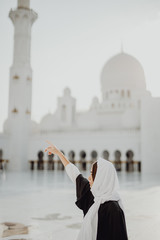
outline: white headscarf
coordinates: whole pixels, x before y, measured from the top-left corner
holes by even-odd
[[[101,204],[105,202],[110,200],[117,201],[122,209],[123,211],[123,207],[121,199],[119,193],[118,195],[119,184],[116,171],[112,163],[100,157],[97,161],[97,170],[95,178],[93,184],[91,188],[91,191],[94,197],[94,203],[90,208],[84,218],[81,229],[78,236],[77,240],[96,240],[97,236],[98,220],[98,212],[100,205]]]

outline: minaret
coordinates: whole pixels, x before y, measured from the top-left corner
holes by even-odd
[[[30,129],[31,119],[31,108],[32,86],[32,71],[30,62],[31,42],[31,29],[32,25],[37,18],[37,14],[32,10],[30,8],[30,0],[18,0],[18,5],[16,9],[10,11],[9,16],[14,26],[14,44],[13,63],[10,69],[9,97],[8,120],[8,124],[10,143],[10,150],[9,155],[10,161],[9,166],[11,170],[18,170],[27,168],[28,160],[27,156],[28,150],[28,145]]]

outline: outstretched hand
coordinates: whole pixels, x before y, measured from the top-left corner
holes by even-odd
[[[58,155],[60,152],[58,148],[50,142],[48,140],[46,141],[49,145],[45,150],[46,153],[48,150],[48,155],[54,154]]]

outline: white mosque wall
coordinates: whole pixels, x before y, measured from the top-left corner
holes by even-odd
[[[3,159],[8,159],[9,156],[8,151],[8,139],[9,139],[7,135],[3,133],[0,133],[0,149],[4,150],[3,151],[3,157],[2,155]]]
[[[154,98],[148,97],[143,99],[142,104],[142,111],[141,122],[142,130],[141,141],[142,145],[141,149],[142,153],[142,172],[145,173],[159,173],[160,171],[160,98]]]
[[[28,160],[37,160],[37,154],[41,149],[43,152],[47,145],[46,140],[53,142],[59,149],[63,150],[67,158],[70,151],[74,151],[75,155],[75,160],[80,160],[80,152],[85,151],[87,161],[91,160],[91,152],[96,151],[99,158],[105,150],[109,152],[109,160],[114,160],[114,155],[116,150],[121,151],[121,160],[126,160],[126,151],[131,150],[134,154],[134,160],[143,161],[142,166],[142,171],[147,172],[160,171],[159,156],[160,130],[159,126],[160,118],[158,111],[160,107],[160,99],[153,99],[146,90],[146,85],[144,71],[138,60],[122,51],[122,52],[109,59],[102,69],[101,78],[101,86],[103,101],[100,103],[97,97],[94,97],[89,111],[78,113],[76,111],[76,99],[71,96],[71,92],[69,88],[65,88],[62,96],[58,98],[57,111],[53,114],[48,114],[44,116],[40,124],[30,120],[32,99],[32,70],[30,64],[31,28],[33,22],[37,19],[37,15],[33,10],[29,9],[29,0],[18,0],[18,9],[10,11],[9,16],[13,23],[15,31],[14,38],[14,51],[13,64],[10,70],[10,81],[8,119],[4,124],[4,134],[0,134],[0,148],[2,148],[4,153],[3,157],[10,160],[9,168],[17,170],[27,169],[29,165]],[[44,159],[49,158],[45,152]],[[141,98],[145,98],[142,102],[141,108]]]
[[[63,131],[51,132],[47,134],[37,134],[37,136],[34,135],[30,140],[29,153],[29,160],[37,159],[37,154],[40,150],[44,151],[44,150],[47,145],[46,140],[50,141],[54,144],[60,149],[64,151],[67,158],[70,151],[75,151],[75,160],[80,160],[80,152],[83,151],[86,153],[86,161],[91,160],[91,152],[96,150],[98,157],[103,155],[102,154],[105,149],[110,153],[109,160],[114,160],[114,154],[117,149],[121,152],[121,160],[126,160],[126,153],[128,150],[132,150],[134,154],[134,160],[140,160],[140,133],[138,130],[124,131],[89,131],[85,130],[83,131]],[[43,158],[47,160],[47,154],[45,154]]]

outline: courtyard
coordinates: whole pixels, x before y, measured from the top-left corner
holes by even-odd
[[[49,171],[45,170],[41,171],[33,171],[20,172],[0,171],[0,235],[1,239],[16,240],[20,239],[27,240],[75,240],[81,225],[83,217],[81,212],[74,203],[76,198],[74,185],[70,180],[65,172],[61,170]],[[138,172],[127,173],[123,171],[118,173],[120,185],[120,191],[125,208],[126,218],[129,240],[160,240],[160,207],[159,203],[160,195],[160,177],[157,175],[144,175]],[[82,173],[87,177],[90,174],[88,170]]]

